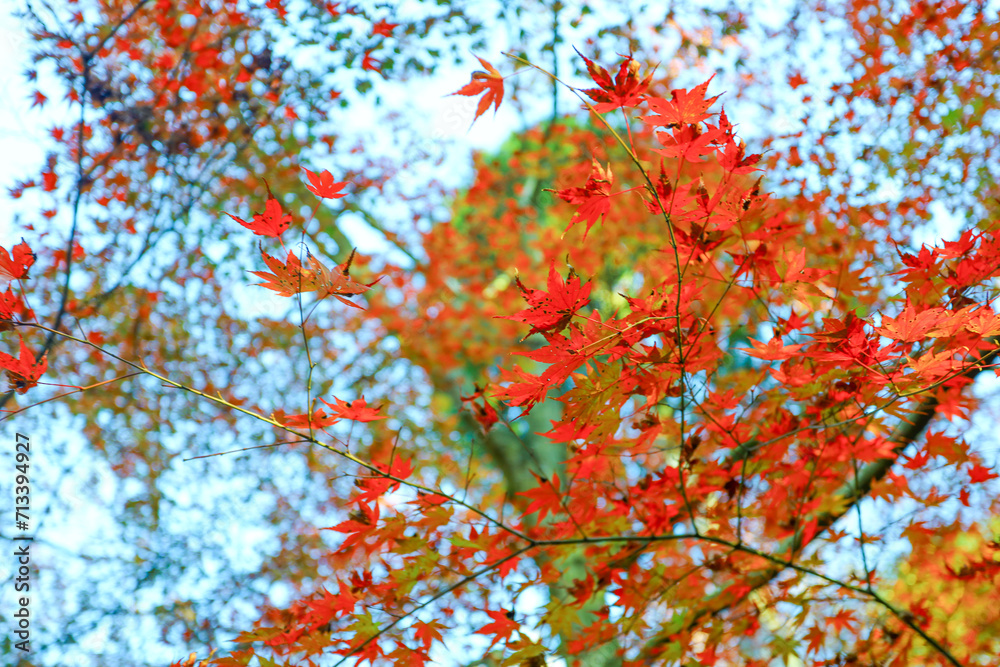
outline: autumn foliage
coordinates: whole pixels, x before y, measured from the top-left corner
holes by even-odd
[[[43,244],[41,222],[0,248],[0,272],[12,287],[0,295],[1,365],[10,381],[6,418],[25,419],[55,398],[80,401],[77,415],[127,396],[132,407],[107,422],[124,434],[234,430],[233,447],[203,442],[185,453],[209,456],[236,449],[268,471],[259,488],[282,487],[276,467],[302,463],[308,490],[274,491],[280,552],[260,568],[292,593],[259,595],[231,632],[220,629],[222,613],[161,616],[177,665],[484,665],[1000,665],[1000,516],[996,451],[967,436],[974,415],[988,415],[989,401],[972,391],[976,379],[998,375],[1000,248],[989,168],[976,151],[954,148],[950,163],[980,176],[963,191],[951,177],[904,183],[893,208],[838,189],[837,141],[862,114],[848,106],[863,97],[879,110],[910,99],[914,110],[891,127],[905,147],[875,164],[889,174],[914,172],[936,160],[925,136],[966,131],[925,106],[930,95],[959,95],[956,109],[996,107],[988,88],[999,28],[960,3],[916,3],[905,16],[883,16],[875,2],[845,9],[864,71],[830,94],[839,118],[813,136],[810,127],[750,141],[712,73],[680,86],[641,54],[578,54],[587,82],[577,88],[538,61],[512,53],[487,59],[453,95],[473,98],[478,125],[505,107],[512,75],[560,85],[582,113],[548,119],[516,134],[496,155],[477,155],[472,185],[449,199],[449,220],[389,230],[366,218],[397,252],[360,252],[329,218],[365,210],[364,192],[390,196],[365,168],[337,169],[270,159],[269,148],[307,150],[292,121],[316,110],[269,50],[235,28],[289,20],[280,1],[246,14],[225,2],[188,22],[170,1],[118,13],[109,37],[81,52],[88,42],[54,42],[77,98],[94,116],[60,132],[60,141],[87,158],[64,170],[80,195],[105,211],[84,226],[84,209],[73,208],[71,231],[55,251]],[[108,443],[95,417],[83,430],[121,478],[153,479],[181,456],[163,446],[124,453]],[[964,196],[969,204],[959,230],[940,242],[913,242],[936,202],[952,210]],[[135,184],[142,171],[179,186],[164,205],[179,219],[160,227]],[[375,19],[357,50],[364,73],[376,68],[375,45],[404,29]],[[246,170],[203,184],[200,173],[239,143]],[[102,267],[114,258],[157,274],[148,283]],[[175,258],[144,255],[160,235],[176,234]],[[55,160],[14,194],[56,183]],[[278,305],[265,314],[241,312],[237,293]],[[896,41],[890,56],[871,30],[879,20]],[[315,3],[325,22],[343,19],[339,3]],[[144,62],[153,76],[141,78],[114,57]],[[210,223],[182,222],[198,206],[213,213]],[[92,233],[100,261],[75,248]],[[180,198],[202,187],[212,206]],[[913,67],[912,80],[897,80],[890,67]],[[73,271],[91,276],[86,286],[69,288]]]

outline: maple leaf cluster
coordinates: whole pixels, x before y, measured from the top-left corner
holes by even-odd
[[[43,354],[37,360],[22,336],[19,340],[19,352],[17,357],[0,352],[0,369],[5,369],[10,388],[20,394],[37,385],[39,379],[47,370],[47,354]],[[36,260],[36,256],[24,239],[13,247],[9,253],[6,248],[0,247],[0,278],[4,281],[26,281],[29,277],[29,270]],[[20,293],[15,292],[11,285],[4,292],[0,292],[0,333],[13,330],[16,323],[33,321],[34,313],[26,305]]]
[[[353,309],[330,321],[354,334],[366,326],[391,343],[377,353],[427,375],[432,409],[406,421],[390,417],[383,401],[314,399],[312,332],[302,307],[298,327],[277,323],[267,334],[301,333],[308,362],[305,409],[265,413],[150,370],[139,344],[155,295],[140,304],[132,336],[115,359],[214,405],[251,415],[311,446],[309,460],[344,464],[328,476],[330,518],[304,569],[317,582],[284,609],[267,609],[257,629],[239,635],[240,650],[205,663],[220,666],[318,662],[321,656],[417,667],[461,628],[486,637],[503,664],[539,666],[556,650],[573,657],[597,647],[641,663],[750,664],[772,649],[794,647],[819,660],[847,636],[855,653],[834,661],[879,664],[957,662],[964,641],[988,659],[996,641],[997,539],[967,524],[938,527],[907,517],[902,536],[916,549],[899,566],[907,581],[932,572],[933,583],[888,589],[865,552],[888,534],[847,535],[842,521],[868,497],[930,516],[940,507],[995,509],[996,466],[951,429],[927,430],[932,418],[967,419],[977,403],[966,389],[978,374],[998,367],[1000,324],[994,301],[1000,272],[1000,239],[988,225],[963,231],[958,240],[898,253],[897,294],[869,278],[893,257],[880,251],[877,217],[854,226],[804,195],[771,200],[758,174],[766,165],[740,138],[707,81],[668,93],[630,54],[609,70],[580,54],[595,88],[576,89],[592,114],[621,113],[625,130],[605,122],[610,146],[566,139],[553,124],[538,141],[566,142],[566,171],[580,186],[550,189],[563,203],[543,212],[504,194],[506,210],[474,211],[422,234],[427,264],[389,269],[392,297],[351,276],[356,250],[331,269],[308,248],[307,220],[295,251],[280,241],[297,220],[267,184],[263,210],[233,222],[282,246],[273,256],[259,240],[261,287],[284,297],[332,297]],[[13,284],[0,297],[0,331],[38,325],[19,292],[36,257],[25,241],[0,252],[0,277]],[[183,85],[197,97],[206,93],[226,61],[208,38],[186,41],[174,26],[171,2],[159,2],[151,19],[175,47],[191,50],[202,71],[184,74]],[[20,394],[34,387],[48,368],[47,347],[35,353],[19,331],[17,355],[0,352],[0,366]],[[482,68],[454,95],[479,96],[475,118],[503,103],[504,75],[481,57]],[[306,169],[305,190],[332,203],[363,185]],[[837,579],[821,565],[824,554],[848,545],[859,548],[863,570]],[[903,16],[910,36],[941,30],[936,12]],[[273,66],[262,52],[240,59],[240,85]],[[82,248],[73,240],[50,255],[55,268],[85,259]],[[494,175],[483,170],[467,201],[496,194]],[[522,593],[547,588],[549,603],[524,615]],[[281,78],[269,80],[267,96],[293,121],[298,111],[281,101]],[[171,51],[155,65],[165,91],[182,83],[166,77],[178,55]],[[66,186],[50,163],[38,178],[44,193]],[[366,425],[363,438],[347,436],[330,428],[344,420]],[[398,25],[381,19],[365,35],[392,38]],[[169,146],[180,156],[204,139],[196,132]],[[80,298],[58,306],[78,317],[88,308]],[[129,192],[107,190],[104,204],[129,201]],[[99,334],[73,340],[101,354]],[[502,271],[483,270],[482,257],[508,263]],[[556,180],[549,160],[532,177]],[[169,136],[142,138],[167,153]],[[381,67],[366,46],[361,69]],[[745,648],[767,632],[776,638],[765,647]],[[498,464],[492,470],[474,457],[483,450]],[[285,20],[284,2],[271,0],[266,5]],[[147,56],[142,43],[128,52],[138,61]],[[113,93],[91,86],[91,100]],[[948,558],[927,556],[944,543]],[[456,416],[471,410],[473,428]]]
[[[315,292],[320,300],[332,296],[344,304],[354,308],[364,309],[349,298],[367,292],[378,280],[365,284],[355,281],[349,274],[357,250],[353,248],[347,259],[333,270],[329,269],[306,248],[305,251],[308,267],[304,266],[300,257],[290,250],[284,263],[260,248],[260,255],[270,271],[250,271],[255,275],[265,280],[260,285],[282,296],[289,297],[299,294]],[[283,212],[280,204],[267,186],[268,196],[263,214],[255,214],[250,223],[227,212],[229,217],[260,236],[279,238],[289,227],[293,217]],[[319,197],[325,199],[337,199],[345,196],[341,191],[347,186],[347,182],[335,182],[330,172],[325,170],[319,174],[307,169],[306,173],[309,181],[308,189]]]

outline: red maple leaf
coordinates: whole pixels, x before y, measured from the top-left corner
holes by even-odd
[[[1000,475],[993,473],[991,469],[979,464],[975,464],[968,471],[970,481],[973,483],[981,483],[1000,477]]]
[[[23,395],[28,389],[37,385],[37,380],[47,369],[47,355],[43,355],[41,360],[36,361],[35,357],[22,338],[20,342],[19,358],[16,359],[12,356],[5,353],[0,353],[0,368],[6,369],[11,388]]]
[[[623,107],[634,107],[641,101],[641,97],[647,91],[652,77],[652,72],[641,82],[638,77],[639,63],[630,56],[625,57],[613,82],[608,71],[576,51],[586,63],[590,77],[601,87],[597,89],[587,89],[583,91],[595,102],[594,111],[601,113]]]
[[[493,619],[493,622],[486,625],[476,631],[476,634],[494,635],[494,638],[490,645],[490,649],[500,640],[508,640],[513,632],[520,627],[518,623],[513,620],[513,612],[505,611],[493,611],[485,610],[488,615]]]
[[[726,143],[725,148],[719,162],[726,171],[736,174],[741,174],[748,173],[755,170],[754,165],[762,158],[761,154],[756,154],[746,155],[746,144],[742,141],[737,141],[731,138]]]
[[[429,648],[434,641],[443,642],[443,638],[439,630],[449,628],[435,620],[431,620],[430,622],[418,621],[413,625],[415,638],[422,642],[425,649]]]
[[[609,164],[607,169],[602,168],[597,160],[593,158],[592,165],[592,171],[585,186],[556,190],[546,189],[546,191],[553,192],[566,202],[579,206],[567,229],[582,220],[586,223],[585,239],[591,228],[599,219],[607,215],[610,209],[610,188],[613,183],[613,176]]]
[[[826,619],[826,624],[833,627],[837,633],[842,630],[854,631],[854,626],[857,622],[854,612],[846,609],[842,609],[832,616]]]
[[[35,261],[36,257],[26,242],[22,239],[21,243],[13,246],[10,255],[5,248],[0,247],[0,278],[8,280],[14,280],[28,277],[28,271]]]
[[[257,235],[277,238],[287,229],[292,219],[292,215],[283,213],[280,203],[272,194],[267,185],[268,196],[263,213],[254,213],[251,223],[231,214],[227,213],[231,218],[252,231]]]
[[[503,77],[487,60],[477,57],[480,63],[486,68],[487,72],[475,71],[470,82],[451,95],[475,96],[485,92],[479,102],[473,122],[488,109],[492,102],[496,114],[503,97],[504,89]]]
[[[388,476],[405,480],[413,474],[413,467],[409,460],[396,456],[388,467],[377,463],[376,467],[387,475],[379,475],[375,472],[370,476],[366,476],[356,480],[355,485],[363,491],[353,498],[351,502],[367,503],[376,501],[388,492],[393,491],[399,488],[399,484]]]
[[[372,35],[381,35],[385,37],[391,37],[393,29],[399,25],[387,22],[387,20],[383,19],[372,25]]]
[[[350,585],[343,581],[339,582],[340,591],[337,595],[332,594],[323,586],[322,591],[323,598],[309,601],[306,603],[310,610],[309,618],[310,629],[313,630],[335,618],[353,612],[360,598],[352,591]]]
[[[909,458],[909,460],[905,463],[903,467],[910,470],[918,469],[924,466],[928,461],[930,457],[930,453],[925,449],[918,452]]]
[[[681,158],[690,162],[700,162],[702,157],[712,152],[710,145],[718,140],[724,134],[722,130],[715,128],[703,132],[697,125],[676,126],[672,134],[664,132],[657,132],[656,135],[659,141],[663,144],[663,148],[652,149],[664,156],[674,158]]]
[[[649,98],[648,103],[650,108],[656,115],[647,116],[643,119],[655,126],[676,127],[681,125],[698,123],[711,115],[706,111],[718,97],[706,98],[707,88],[714,75],[706,81],[690,90],[676,89],[671,91],[672,100],[668,100],[661,98]]]
[[[525,516],[537,511],[539,523],[551,512],[560,509],[561,494],[559,490],[559,478],[555,477],[551,480],[535,476],[539,486],[517,494],[531,499],[532,503],[523,511]]]
[[[18,295],[14,293],[12,289],[8,287],[5,293],[0,293],[0,332],[7,331],[13,329],[12,322],[16,313],[23,307],[20,299]]]
[[[332,199],[341,198],[347,195],[339,192],[349,184],[346,182],[335,182],[331,173],[327,169],[318,174],[307,169],[304,169],[310,182],[307,188],[318,197]]]
[[[513,371],[500,367],[501,382],[509,382],[509,386],[496,388],[492,395],[498,399],[505,400],[512,406],[525,406],[525,411],[529,411],[535,404],[543,400],[551,386],[547,380],[526,372],[516,365]]]
[[[380,505],[376,502],[369,506],[363,503],[359,504],[359,509],[351,512],[348,519],[332,527],[321,528],[321,530],[331,530],[347,534],[343,547],[348,547],[361,542],[371,533],[377,530],[380,517]]]
[[[333,410],[339,419],[344,419],[365,422],[387,419],[387,416],[377,414],[380,408],[369,407],[363,396],[353,401],[349,401],[345,402],[338,398],[334,398],[335,403],[332,404],[321,398],[320,400]]]
[[[825,643],[826,633],[816,625],[813,625],[805,636],[808,642],[807,654],[816,653]]]
[[[592,286],[589,280],[581,285],[580,279],[572,269],[564,281],[551,264],[547,284],[548,291],[526,288],[517,276],[516,283],[529,307],[511,316],[503,316],[502,319],[509,319],[530,324],[532,328],[525,338],[535,333],[558,332],[564,329],[578,310],[587,304]]]

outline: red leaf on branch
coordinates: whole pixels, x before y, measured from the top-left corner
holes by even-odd
[[[485,610],[488,615],[494,620],[476,631],[476,634],[494,635],[494,638],[490,645],[490,649],[499,641],[509,639],[512,633],[520,627],[519,623],[513,620],[513,612],[503,611],[493,611]]]
[[[322,598],[308,601],[306,603],[310,611],[308,619],[312,631],[334,619],[353,612],[360,598],[352,591],[350,586],[341,580],[339,593],[335,595],[329,592],[326,588],[322,588]]]
[[[335,403],[332,404],[321,398],[320,400],[333,410],[339,419],[344,419],[365,422],[387,419],[387,416],[377,414],[380,408],[369,407],[363,396],[353,401],[349,401],[345,402],[338,398],[334,398]]]
[[[305,430],[322,430],[334,424],[340,420],[337,416],[327,415],[325,411],[321,409],[313,412],[311,416],[304,414],[287,415],[282,411],[275,411],[273,416],[276,421],[291,428],[297,428]]]
[[[586,62],[589,75],[600,88],[596,89],[587,89],[583,91],[595,102],[594,109],[597,113],[602,113],[622,107],[633,107],[640,103],[642,98],[648,88],[652,78],[652,72],[641,82],[638,77],[639,63],[630,56],[625,55],[613,82],[608,71],[581,54],[577,51],[578,55]]]
[[[832,616],[826,619],[827,626],[833,627],[836,633],[842,630],[854,631],[854,626],[857,622],[853,611],[846,609],[842,609]]]
[[[1000,477],[997,473],[992,472],[992,470],[980,464],[975,464],[968,471],[969,478],[972,483],[982,483]]]
[[[523,512],[525,516],[537,511],[539,522],[543,521],[549,513],[560,509],[560,500],[561,496],[559,478],[549,480],[535,476],[539,486],[517,494],[533,500]]]
[[[690,162],[700,162],[702,157],[713,152],[711,145],[722,137],[723,132],[717,128],[703,132],[698,125],[687,125],[675,128],[672,134],[661,132],[656,133],[658,140],[663,144],[663,148],[654,148],[655,151],[666,157],[673,158],[680,158]]]
[[[324,530],[333,530],[347,535],[344,542],[343,547],[348,547],[361,542],[370,534],[378,529],[381,509],[377,501],[370,506],[363,503],[359,505],[359,509],[351,512],[348,519],[334,526],[320,529]]]
[[[711,116],[706,110],[718,99],[718,95],[711,98],[706,98],[707,88],[714,75],[706,81],[690,90],[676,89],[671,91],[672,100],[668,100],[661,98],[649,98],[648,105],[655,115],[646,116],[644,120],[655,126],[663,126],[671,128],[686,124],[695,124]]]
[[[487,72],[475,71],[470,82],[451,95],[475,96],[485,92],[477,107],[474,122],[493,104],[495,113],[498,109],[503,98],[504,90],[503,76],[487,61],[482,58],[477,57],[480,63],[486,68]]]
[[[57,174],[53,171],[49,170],[42,173],[43,186],[43,190],[47,192],[53,191],[57,188],[58,178]]]
[[[345,197],[347,193],[340,193],[341,190],[349,184],[346,182],[335,182],[331,173],[327,169],[318,174],[307,169],[304,169],[310,182],[307,188],[317,196],[322,198],[333,199]]]
[[[350,500],[351,502],[364,503],[374,502],[387,493],[396,490],[400,484],[387,476],[374,473],[370,476],[366,476],[356,480],[355,485],[363,491]],[[405,480],[413,474],[413,467],[409,460],[396,456],[388,467],[382,464],[376,464],[377,469],[395,478]]]
[[[587,223],[584,238],[598,219],[607,215],[610,209],[610,188],[614,180],[609,164],[607,168],[602,168],[597,160],[593,158],[591,175],[583,188],[575,187],[558,190],[545,189],[552,192],[565,201],[579,206],[566,230],[581,220]]]
[[[805,637],[808,643],[807,654],[816,653],[825,643],[827,633],[818,626],[814,624],[807,633]]]
[[[28,271],[35,261],[36,257],[26,242],[22,238],[22,242],[12,247],[10,255],[5,248],[0,247],[0,278],[11,280],[23,279],[28,277]]]
[[[277,238],[287,229],[292,219],[292,215],[283,213],[280,203],[271,193],[267,186],[268,197],[265,204],[265,209],[263,213],[255,213],[250,223],[234,215],[227,213],[231,218],[257,235]]]
[[[494,398],[505,400],[512,406],[525,406],[526,411],[531,409],[535,404],[544,399],[551,385],[547,380],[526,372],[516,365],[513,371],[500,367],[501,382],[510,382],[510,386],[497,388],[493,393]]]
[[[20,394],[24,394],[27,390],[37,385],[37,380],[47,369],[47,355],[43,355],[41,360],[36,361],[35,357],[22,338],[20,342],[20,350],[19,357],[15,359],[14,357],[5,353],[0,353],[0,367],[7,371],[11,388],[15,390]]]
[[[449,628],[435,620],[428,621],[430,622],[418,621],[414,624],[414,634],[417,639],[422,642],[425,649],[429,648],[435,642],[442,642],[443,638],[439,630]]]
[[[916,342],[934,334],[934,330],[939,328],[952,314],[945,309],[939,307],[920,311],[909,305],[895,318],[883,315],[882,326],[875,329],[878,334],[903,342]]]
[[[365,52],[362,61],[362,68],[366,71],[374,71],[379,74],[381,74],[382,62],[376,59],[371,56],[371,50]]]
[[[748,356],[755,357],[766,360],[782,360],[792,358],[805,344],[785,345],[782,342],[781,337],[775,336],[766,344],[751,338],[749,341],[753,348],[737,348],[740,350],[746,352]]]
[[[915,470],[924,466],[928,461],[930,457],[930,453],[925,449],[924,449],[911,456],[909,460],[905,463],[903,467],[910,470]]]
[[[556,271],[553,263],[550,267],[547,286],[549,291],[526,288],[518,277],[514,279],[529,307],[511,316],[505,316],[501,318],[529,323],[532,328],[525,338],[535,333],[558,332],[564,329],[578,310],[587,304],[592,286],[589,280],[581,285],[580,279],[572,269],[564,281]]]

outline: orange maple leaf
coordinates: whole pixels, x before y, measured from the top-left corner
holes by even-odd
[[[475,71],[470,82],[451,95],[475,96],[485,92],[479,102],[473,123],[486,111],[492,102],[494,106],[494,113],[498,110],[504,94],[503,76],[487,61],[482,58],[477,57],[480,63],[486,68],[487,72]]]
[[[306,430],[322,430],[332,425],[341,419],[333,415],[327,415],[324,410],[320,409],[314,411],[312,415],[302,414],[287,415],[282,411],[274,411],[273,418],[284,426]]]
[[[754,348],[737,348],[751,356],[766,360],[782,360],[792,358],[805,344],[784,345],[780,336],[775,336],[766,344],[751,338],[748,340]]]
[[[310,272],[304,271],[300,259],[290,250],[287,259],[284,263],[265,252],[261,248],[261,256],[272,273],[261,271],[252,271],[250,272],[266,281],[258,285],[276,292],[282,296],[292,296],[296,294],[313,291],[317,289],[315,276]]]
[[[875,329],[878,334],[903,342],[913,342],[921,340],[927,337],[934,337],[935,333],[952,318],[952,313],[941,307],[930,308],[919,312],[913,306],[908,306],[895,318],[886,316],[882,317],[882,326]]]

